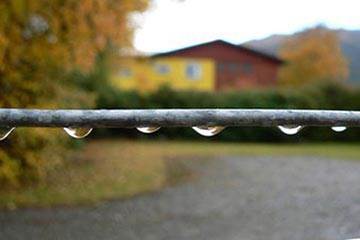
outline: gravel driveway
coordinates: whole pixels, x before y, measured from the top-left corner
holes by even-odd
[[[163,239],[252,240],[339,240],[360,236],[360,162],[348,160],[334,160],[312,157],[220,157],[210,160],[205,166],[193,165],[194,170],[200,175],[194,181],[166,189],[162,192],[145,195],[124,201],[112,201],[93,207],[45,209],[31,209],[0,213],[0,239],[18,239],[127,239],[156,240]]]

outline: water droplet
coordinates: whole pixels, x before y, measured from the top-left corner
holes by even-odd
[[[330,128],[332,129],[332,130],[336,132],[342,132],[346,130],[348,128],[344,126],[334,126]]]
[[[80,128],[66,127],[68,128],[64,128],[65,132],[72,137],[77,139],[81,139],[84,138],[90,134],[93,129],[91,128]]]
[[[7,138],[10,134],[15,128],[16,127],[0,127],[0,141],[1,141]]]
[[[137,127],[136,129],[141,132],[144,133],[148,134],[153,133],[159,130],[161,128],[159,127]]]
[[[286,125],[282,126],[278,126],[279,129],[284,133],[288,135],[294,135],[298,133],[303,127],[304,126],[292,125]]]
[[[203,136],[210,137],[215,135],[219,133],[225,129],[225,127],[219,126],[195,126],[191,128],[196,131],[198,133]]]

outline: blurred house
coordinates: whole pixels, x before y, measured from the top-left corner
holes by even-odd
[[[175,89],[182,90],[199,90],[204,91],[231,90],[237,90],[252,87],[265,87],[277,85],[277,73],[283,61],[276,57],[238,45],[236,45],[220,40],[213,41],[168,52],[157,54],[147,57],[127,57],[122,63],[119,71],[113,75],[112,80],[113,84],[124,90],[131,90],[150,91],[155,90],[162,85],[167,85]]]

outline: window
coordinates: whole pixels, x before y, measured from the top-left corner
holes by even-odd
[[[244,63],[242,66],[242,72],[248,74],[252,73],[253,69],[253,65],[250,63]]]
[[[223,63],[218,63],[217,65],[218,71],[222,72],[225,71],[225,64]]]
[[[236,72],[238,68],[238,64],[236,63],[229,63],[228,67],[230,71],[235,72]]]
[[[170,71],[170,67],[166,64],[155,64],[155,68],[156,72],[162,75],[168,74]]]
[[[189,79],[196,80],[200,78],[201,76],[201,68],[200,64],[193,62],[186,64],[186,77]]]
[[[124,77],[130,77],[132,76],[132,72],[131,69],[127,68],[122,68],[121,70],[120,68],[119,74],[118,72],[119,76]]]

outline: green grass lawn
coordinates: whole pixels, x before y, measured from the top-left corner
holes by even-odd
[[[41,184],[11,191],[0,190],[0,208],[35,207],[46,207],[64,205],[94,204],[107,199],[117,199],[130,197],[141,193],[159,190],[165,186],[185,180],[192,176],[191,171],[186,167],[185,161],[203,161],[206,165],[206,158],[225,155],[248,156],[320,156],[341,159],[360,159],[360,149],[358,144],[277,144],[222,143],[205,141],[201,142],[147,141],[113,140],[98,140],[89,142],[85,147],[66,160],[66,164],[50,174],[47,180]]]

